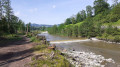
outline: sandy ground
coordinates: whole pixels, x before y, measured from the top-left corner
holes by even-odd
[[[31,62],[32,50],[30,50],[34,45],[35,47],[35,43],[30,42],[29,38],[22,36],[20,36],[24,39],[18,41],[7,44],[9,46],[0,47],[0,67],[30,67],[29,64]]]

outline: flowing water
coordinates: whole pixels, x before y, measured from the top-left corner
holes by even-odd
[[[120,44],[111,43],[103,42],[105,41],[95,40],[88,40],[78,41],[80,40],[75,41],[76,39],[66,37],[54,36],[47,33],[42,33],[44,34],[40,34],[38,35],[42,35],[46,36],[47,40],[47,41],[56,42],[58,42],[55,44],[59,47],[62,47],[69,50],[70,49],[75,49],[76,51],[80,51],[91,52],[95,53],[95,54],[104,56],[106,58],[112,58],[115,62],[115,64],[109,63],[104,67],[120,67]],[[65,41],[67,42],[64,42]]]

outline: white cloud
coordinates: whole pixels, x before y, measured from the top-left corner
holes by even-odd
[[[52,7],[53,9],[56,8],[56,5],[53,5]]]
[[[37,12],[38,10],[38,8],[32,8],[34,9],[30,9],[29,12]]]
[[[18,10],[16,13],[15,11],[15,16],[20,16],[20,12]]]

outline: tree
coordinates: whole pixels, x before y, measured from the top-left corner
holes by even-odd
[[[82,10],[81,12],[81,16],[82,20],[86,19],[86,14],[85,10]]]
[[[113,7],[110,13],[110,15],[109,13],[107,17],[109,22],[117,22],[120,18],[120,3],[117,4],[117,5]]]
[[[96,15],[109,9],[109,5],[106,1],[105,3],[105,0],[95,0],[94,3],[94,8],[95,12],[94,10],[95,14]]]
[[[118,0],[113,0],[113,4],[115,7],[118,3]]]
[[[10,7],[11,1],[9,0],[4,0],[4,4],[5,12],[6,15],[5,15],[7,19],[8,23],[8,28],[10,28],[11,16],[12,14],[13,16],[13,12],[11,6]]]
[[[5,33],[10,34],[15,34],[19,32],[17,31],[21,32],[24,32],[25,30],[25,26],[24,22],[14,15],[11,5],[11,1],[9,0],[0,0],[0,35],[4,35]]]
[[[72,24],[71,19],[72,18],[67,18],[65,22],[65,25]]]
[[[92,12],[93,14],[92,9],[93,9],[89,4],[86,8],[87,13],[87,17],[92,17]]]
[[[78,13],[76,19],[76,21],[77,23],[82,21],[82,19],[80,13]]]
[[[58,31],[60,34],[63,29],[64,27],[64,24],[60,24],[58,27]]]
[[[52,33],[55,34],[59,31],[58,30],[57,25],[54,25],[52,28]]]
[[[31,25],[30,21],[27,25],[26,23],[26,29],[27,27],[26,32],[26,36],[28,33],[29,31],[30,33],[31,28],[30,30],[31,26]]]
[[[68,25],[65,29],[66,33],[68,37],[71,37],[73,33],[72,34],[73,30],[71,29],[73,29],[72,25]]]
[[[0,21],[2,18],[2,1],[0,0]]]
[[[114,30],[115,29],[111,26],[113,25],[109,25],[106,29],[106,33],[108,34],[112,34]]]
[[[73,27],[73,35],[74,37],[78,37],[78,27],[79,26],[75,25]]]
[[[72,24],[76,24],[76,21],[74,17],[72,17]]]
[[[96,36],[94,24],[91,19],[91,18],[87,19],[85,20],[87,21],[83,21],[85,22],[81,24],[78,29],[80,31],[78,31],[80,36],[85,37],[92,37]]]

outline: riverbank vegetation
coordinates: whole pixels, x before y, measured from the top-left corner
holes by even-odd
[[[32,57],[32,61],[31,66],[34,67],[75,67],[67,61],[64,56],[62,56],[60,51],[59,50],[50,48],[50,46],[48,42],[47,44],[46,38],[44,36],[31,36],[30,38],[32,43],[33,42],[37,43],[37,45],[31,49],[35,52],[33,54],[35,55]],[[32,33],[30,34],[32,35]]]
[[[48,32],[51,34],[55,35],[59,35],[71,37],[88,37],[88,38],[92,37],[96,37],[102,39],[115,41],[117,41],[115,42],[120,41],[120,35],[119,37],[120,28],[119,30],[120,22],[120,3],[118,3],[118,0],[114,0],[112,5],[110,7],[110,4],[105,0],[95,0],[93,4],[95,5],[93,7],[89,5],[87,7],[86,5],[86,10],[83,10],[77,13],[76,15],[66,19],[66,21],[58,26],[56,25],[52,26],[54,27],[48,28]]]
[[[47,45],[39,45],[35,47],[34,48],[35,52],[34,53],[38,55],[36,56],[41,55],[38,57],[35,56],[35,57],[32,58],[33,62],[31,65],[34,67],[73,67],[61,54],[60,56],[60,52],[57,50],[54,51],[50,49],[49,50]],[[52,56],[53,53],[54,56]]]

